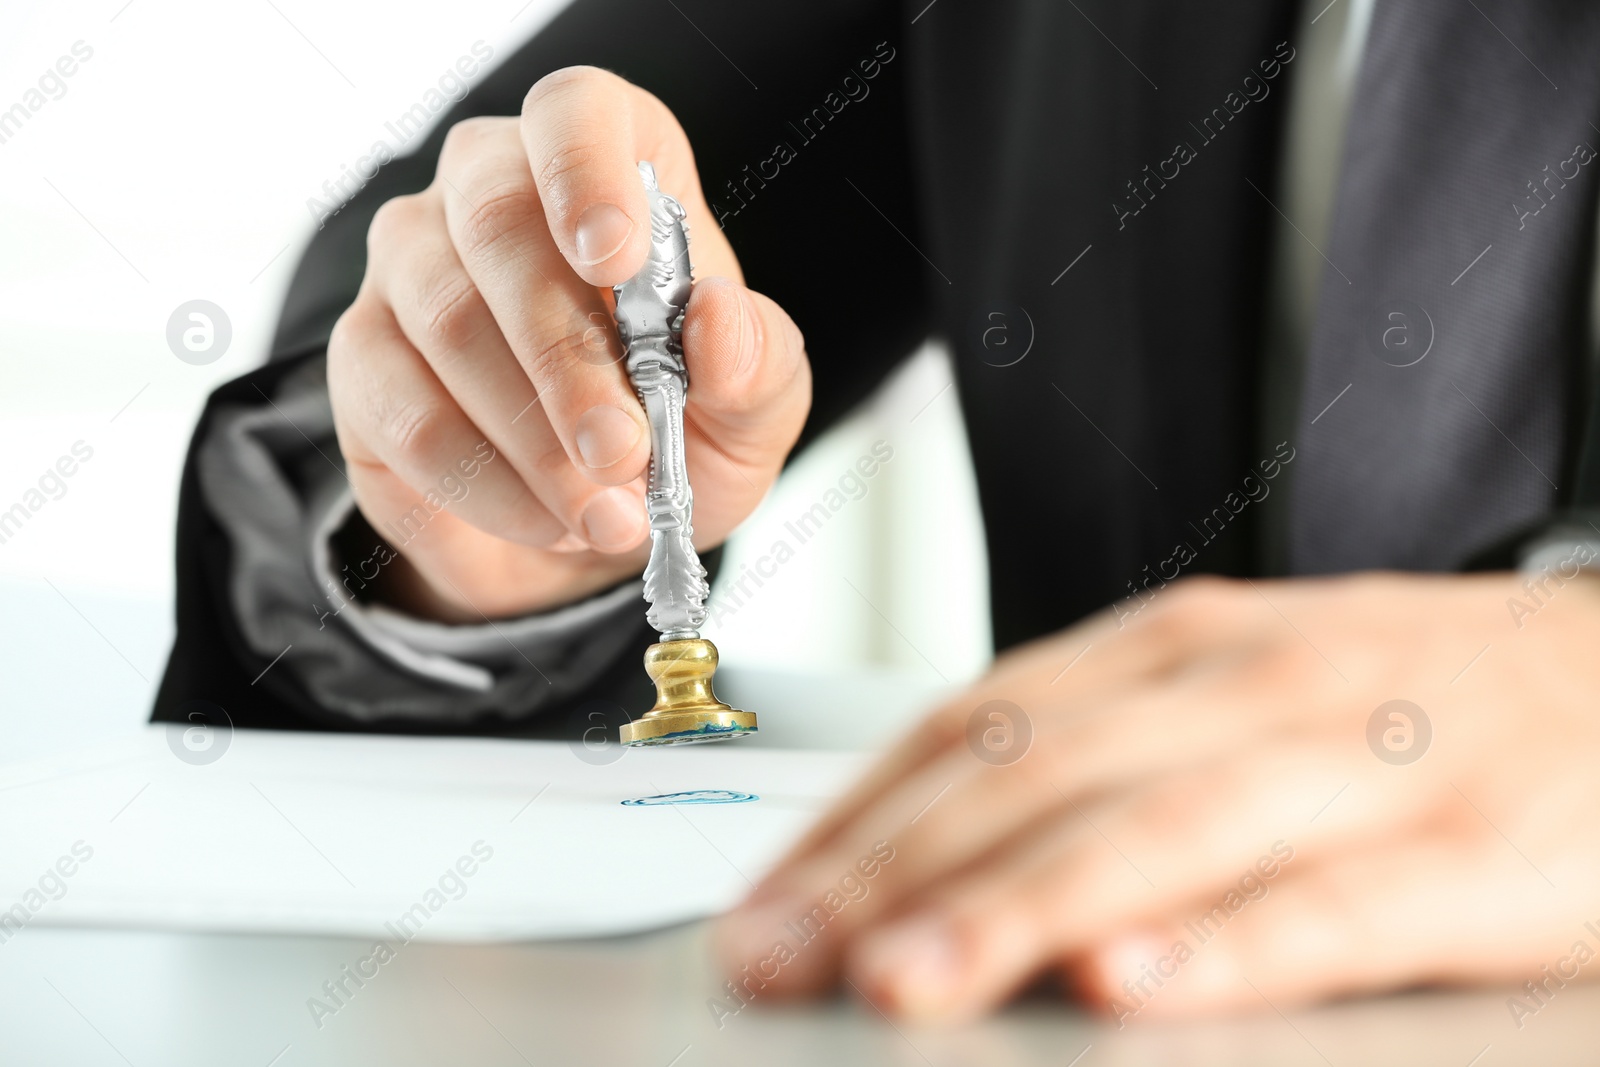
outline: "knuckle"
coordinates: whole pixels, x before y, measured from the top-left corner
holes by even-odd
[[[553,495],[560,495],[557,491],[563,487],[561,479],[573,472],[573,464],[560,440],[551,435],[548,441],[535,447],[527,457],[528,473],[527,480],[530,486]],[[565,517],[575,518],[581,509],[575,499],[564,509],[571,514]]]
[[[1162,610],[1157,612],[1156,619],[1166,625],[1186,632],[1213,626],[1236,615],[1242,597],[1235,583],[1223,578],[1209,575],[1197,575],[1184,578],[1176,583]]]
[[[438,404],[424,399],[394,404],[385,414],[383,421],[397,459],[413,469],[430,467],[441,453],[446,437],[447,415]]]
[[[536,176],[539,185],[543,188],[557,186],[570,176],[592,169],[601,162],[601,152],[588,130],[572,130],[573,135],[554,146],[540,162]]]
[[[520,178],[501,181],[485,189],[478,197],[468,213],[460,220],[456,244],[468,255],[482,256],[492,254],[497,247],[514,243],[542,220],[542,209],[532,185]]]
[[[328,344],[328,358],[330,367],[336,362],[344,362],[360,343],[365,331],[363,300],[358,298],[336,320],[330,332]]]
[[[371,389],[364,384],[370,380],[361,366],[374,332],[371,324],[375,311],[368,298],[359,297],[337,319],[330,333],[326,358],[326,381],[336,440],[348,464],[363,467],[381,466],[363,441],[365,435],[360,428],[369,426],[372,407]]]
[[[353,389],[350,363],[359,344],[360,328],[356,323],[351,308],[345,311],[335,323],[330,334],[326,358],[326,370],[329,398],[337,428],[344,414],[347,399]]]
[[[508,120],[500,117],[488,116],[473,116],[454,124],[447,132],[440,151],[439,172],[456,172],[462,163],[475,157],[485,142],[505,135]]]
[[[1239,694],[1259,695],[1267,706],[1276,708],[1281,702],[1272,698],[1285,692],[1305,692],[1309,681],[1320,676],[1328,669],[1313,648],[1300,640],[1255,647],[1245,652],[1246,659],[1238,667],[1232,683],[1232,691]],[[1320,706],[1309,696],[1304,705],[1308,710]]]
[[[572,361],[580,356],[586,343],[586,330],[551,329],[540,333],[521,358],[525,370],[537,383],[541,383],[541,394],[559,380],[569,368]]]
[[[507,519],[509,530],[517,540],[539,548],[547,548],[559,541],[569,532],[567,526],[544,509],[533,495],[525,491],[508,510]]]
[[[352,366],[378,335],[377,320],[380,310],[374,298],[369,295],[362,295],[357,297],[335,322],[330,332],[327,350],[328,371],[331,391],[344,383]]]
[[[424,207],[421,194],[409,194],[395,197],[383,203],[376,212],[368,228],[367,242],[369,255],[375,258],[386,249],[402,245],[421,223]]]
[[[487,326],[487,319],[476,288],[469,279],[460,278],[452,281],[439,281],[426,288],[421,300],[421,322],[427,345],[436,352],[455,352],[468,348]]]

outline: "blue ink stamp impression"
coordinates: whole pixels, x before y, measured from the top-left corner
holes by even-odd
[[[628,799],[621,801],[624,806],[649,806],[747,803],[758,800],[758,795],[728,790],[694,790]]]

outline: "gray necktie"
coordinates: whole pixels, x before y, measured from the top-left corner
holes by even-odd
[[[1355,93],[1300,407],[1289,547],[1291,573],[1319,573],[1363,568],[1450,569],[1487,544],[1537,519],[1562,498],[1563,463],[1585,341],[1600,148],[1600,78],[1600,4],[1575,0],[1378,0]]]

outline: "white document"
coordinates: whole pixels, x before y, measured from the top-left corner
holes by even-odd
[[[861,753],[775,750],[735,743],[626,751],[615,762],[595,766],[564,743],[234,730],[221,757],[204,766],[183,761],[171,749],[167,726],[152,726],[122,741],[61,757],[0,769],[0,941],[33,923],[337,934],[408,940],[530,939],[621,934],[709,916],[731,906],[855,777],[869,758]],[[757,795],[755,802],[627,807],[628,798],[697,790],[729,790]]]

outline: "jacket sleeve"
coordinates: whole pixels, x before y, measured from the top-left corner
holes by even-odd
[[[839,1],[752,5],[720,0],[674,5],[622,0],[579,0],[491,73],[409,152],[384,166],[334,213],[312,201],[307,208],[324,219],[294,275],[267,364],[221,387],[210,397],[192,440],[182,479],[177,536],[177,638],[156,701],[155,720],[182,721],[197,710],[244,726],[467,733],[553,733],[568,714],[596,704],[638,714],[652,698],[636,658],[650,638],[636,581],[552,613],[473,626],[443,626],[407,617],[357,596],[360,580],[393,551],[353,507],[333,433],[323,365],[328,335],[361,284],[370,220],[383,201],[427,187],[447,129],[469,115],[516,115],[527,90],[543,73],[576,63],[605,67],[654,92],[675,112],[690,138],[707,195],[753,286],[783,304],[804,332],[814,371],[815,399],[802,444],[856,404],[927,334],[929,313],[918,262],[900,14],[894,4]],[[837,208],[858,195],[846,178],[870,174],[875,205],[907,232],[905,243],[854,240]]]

